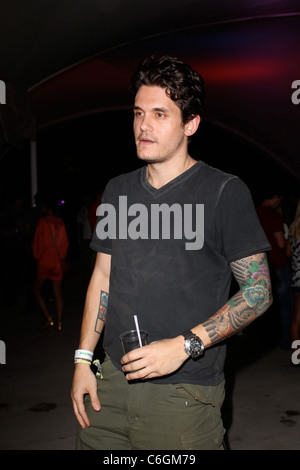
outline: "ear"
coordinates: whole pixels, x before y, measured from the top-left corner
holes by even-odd
[[[201,119],[199,115],[197,115],[186,124],[185,125],[185,133],[188,137],[193,135],[197,130],[199,126]]]

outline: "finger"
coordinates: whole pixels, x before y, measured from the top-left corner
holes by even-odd
[[[129,353],[128,353],[121,358],[121,363],[125,365],[126,364],[136,360],[137,358],[133,355],[132,357],[132,352],[131,352]]]
[[[79,412],[75,401],[73,401],[73,407],[74,413],[78,422],[82,429],[85,429],[88,425],[84,420],[82,417]]]
[[[81,417],[79,413],[75,402],[74,401],[72,402],[73,406],[74,413],[78,422],[82,429],[85,429],[86,425],[82,418]]]
[[[75,415],[80,425],[84,430],[86,426],[88,427],[90,426],[90,422],[85,410],[84,402],[82,401],[79,401],[75,399],[73,401],[73,407]],[[83,396],[82,399],[83,400]]]
[[[127,380],[138,380],[136,379],[142,380],[148,378],[150,374],[151,376],[151,371],[149,367],[145,367],[138,370],[134,370],[130,372],[127,373],[125,377],[126,377]]]
[[[128,373],[139,370],[143,368],[147,365],[145,360],[140,359],[136,359],[138,360],[135,360],[123,365],[122,370],[126,373]]]
[[[145,356],[145,355],[149,349],[149,345],[138,348],[131,351],[126,354],[121,358],[121,362],[122,364],[126,364],[133,361],[140,359]]]

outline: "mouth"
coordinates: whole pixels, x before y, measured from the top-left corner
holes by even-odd
[[[147,137],[139,137],[138,140],[139,145],[150,145],[155,143],[155,141],[154,140]]]
[[[148,147],[154,144],[155,144],[154,140],[148,139],[139,139],[138,144],[140,145],[138,146],[144,147]]]

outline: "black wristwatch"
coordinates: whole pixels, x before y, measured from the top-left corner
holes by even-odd
[[[204,346],[202,340],[196,335],[189,330],[181,334],[183,335],[185,339],[184,348],[185,352],[193,359],[198,357],[202,355],[204,351]]]

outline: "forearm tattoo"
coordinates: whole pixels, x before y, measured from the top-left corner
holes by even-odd
[[[232,263],[231,268],[240,288],[238,292],[213,316],[207,321],[203,325],[209,336],[212,344],[216,343],[234,334],[246,326],[268,309],[272,302],[272,298],[270,277],[266,255],[262,253],[245,258]]]
[[[95,332],[101,334],[103,327],[104,322],[105,324],[106,319],[108,300],[108,293],[104,291],[101,291],[99,308],[95,326]]]

